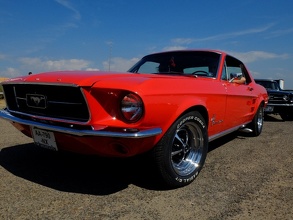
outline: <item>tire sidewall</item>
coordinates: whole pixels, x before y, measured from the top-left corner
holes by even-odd
[[[263,104],[259,104],[261,105],[259,106],[254,118],[252,123],[253,128],[252,128],[254,131],[253,130],[254,136],[259,136],[261,133],[263,128],[264,120],[264,109]],[[258,123],[259,115],[260,111],[262,111],[262,124],[261,128],[258,127]]]
[[[260,104],[258,111],[257,110],[256,125],[257,133],[258,135],[262,132],[264,120],[263,115],[264,115],[263,111],[264,112],[263,106],[261,105]],[[257,123],[258,123],[260,111],[262,111],[262,117],[261,121],[262,119],[262,124],[261,128],[259,128]]]
[[[184,115],[177,120],[171,127],[168,131],[165,137],[166,138],[165,143],[166,144],[165,149],[163,160],[164,168],[167,172],[165,173],[170,176],[169,177],[171,182],[174,182],[174,185],[182,186],[186,185],[190,183],[197,177],[199,173],[202,168],[205,161],[208,147],[208,142],[207,127],[205,121],[201,115],[197,112],[191,112]],[[180,175],[176,173],[172,164],[172,160],[171,156],[173,141],[176,131],[182,127],[187,123],[193,123],[197,124],[200,128],[202,132],[204,141],[202,156],[200,161],[199,166],[195,171],[190,174],[186,176],[180,176]]]

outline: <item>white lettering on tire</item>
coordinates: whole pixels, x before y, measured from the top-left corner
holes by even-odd
[[[187,121],[189,120],[193,120],[201,124],[203,128],[205,128],[205,124],[200,118],[193,116],[189,116],[183,119],[183,120],[178,123],[177,128],[178,130],[182,125],[183,124]]]

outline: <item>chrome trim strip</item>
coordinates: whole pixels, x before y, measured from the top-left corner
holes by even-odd
[[[21,124],[40,128],[41,129],[58,132],[78,136],[98,136],[105,137],[126,138],[144,138],[153,136],[158,135],[162,133],[162,129],[160,128],[156,128],[138,131],[139,132],[114,132],[110,131],[92,130],[78,130],[70,128],[67,128],[59,126],[45,124],[38,122],[27,120],[21,119],[14,116],[4,109],[0,111],[0,118],[7,120],[11,122],[15,122]]]
[[[86,104],[89,115],[89,118],[88,122],[91,118],[91,114],[92,114],[89,107],[88,100],[85,95],[84,93],[84,89],[81,87],[79,87],[81,92]]]
[[[63,83],[61,84],[57,82],[57,83],[52,82],[52,83],[36,81],[32,82],[20,81],[15,81],[12,80],[8,81],[4,81],[0,83],[0,84],[4,85],[6,84],[10,84],[21,85],[19,84],[28,85],[42,85],[63,86],[76,87],[80,87],[76,84],[70,83]],[[38,78],[37,76],[36,78]]]
[[[247,124],[244,124],[237,126],[234,127],[219,133],[209,137],[209,142],[213,141],[214,140],[224,136],[235,131],[240,130],[238,129],[245,127],[248,123],[249,125],[249,121]]]
[[[15,85],[14,87],[13,85],[13,90],[14,94],[15,102],[18,108],[19,108],[18,97],[16,93]]]
[[[76,120],[70,120],[57,118],[42,116],[38,116],[34,115],[21,112],[10,110],[9,110],[10,112],[24,116],[30,117],[33,118],[37,120],[42,120],[58,122],[72,124],[85,125],[89,122],[89,118],[87,121],[83,122]],[[1,113],[0,116],[1,118]],[[16,116],[15,118],[17,118]]]
[[[81,105],[84,103],[79,103],[75,102],[77,103],[69,102],[64,102],[52,101],[48,101],[48,103],[58,104],[71,105]]]

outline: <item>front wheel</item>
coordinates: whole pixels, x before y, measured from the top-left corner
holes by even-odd
[[[180,187],[187,185],[193,181],[196,178],[203,166],[205,161],[208,149],[208,139],[206,122],[199,112],[193,111],[195,112],[190,112],[182,116],[177,120],[175,122],[166,133],[154,149],[153,154],[158,171],[163,180],[168,186],[173,188]]]

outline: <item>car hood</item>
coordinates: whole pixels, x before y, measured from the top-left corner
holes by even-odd
[[[9,79],[2,83],[10,83],[34,83],[57,84],[71,84],[81,86],[91,86],[97,82],[106,80],[107,81],[111,79],[114,80],[123,80],[121,81],[130,80],[140,82],[146,80],[147,77],[144,77],[143,75],[126,72],[122,73],[114,72],[92,71],[57,71],[53,72],[46,72],[37,74],[33,74],[26,76],[18,77]]]
[[[190,77],[178,75],[145,74],[141,74],[126,72],[117,72],[95,71],[56,71],[54,72],[47,72],[25,76],[13,78],[7,80],[2,84],[7,84],[14,83],[12,84],[25,83],[58,84],[62,85],[66,84],[71,85],[75,85],[83,87],[89,87],[94,86],[105,87],[114,86],[124,88],[129,88],[129,86],[137,86],[142,84],[148,81],[153,81],[150,79],[162,79],[163,81],[170,80],[174,80],[185,81],[191,78]],[[197,78],[200,80],[205,80],[202,78]]]
[[[217,79],[211,78],[188,76],[184,76],[176,74],[170,74],[166,75],[158,74],[141,74],[125,72],[124,73],[95,71],[59,71],[57,72],[49,72],[29,75],[24,77],[12,78],[2,83],[5,84],[31,84],[64,85],[71,85],[83,87],[114,89],[119,89],[133,91],[140,93],[144,93],[145,95],[153,93],[170,93],[170,88],[175,93],[180,93],[188,91],[193,91],[194,86],[202,88],[196,91],[198,92],[205,93],[214,89],[214,84],[210,82],[215,82]]]

